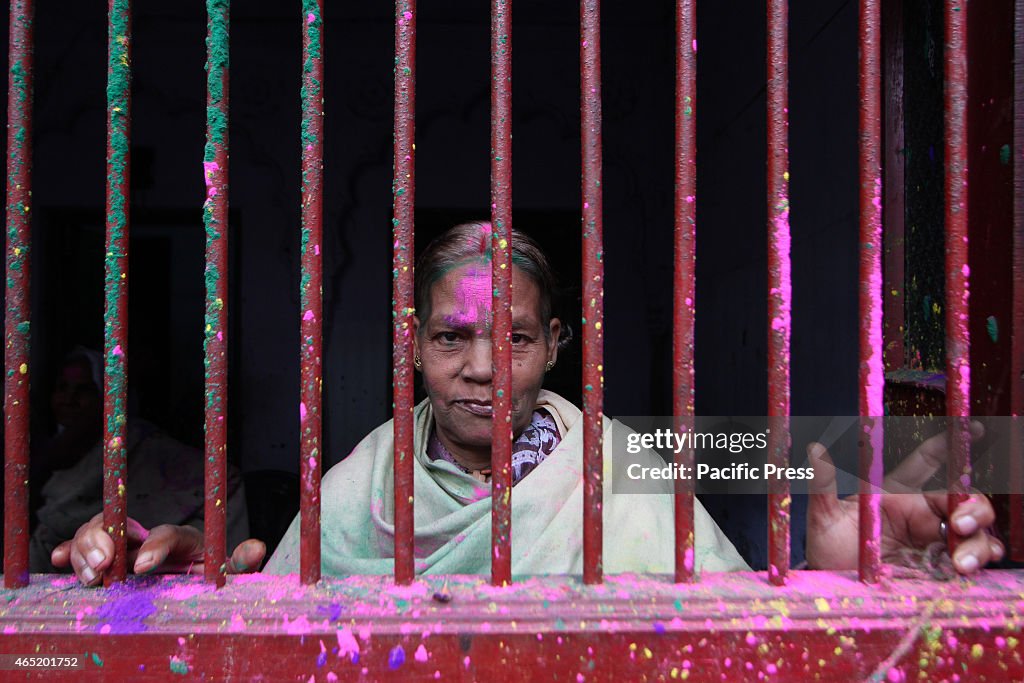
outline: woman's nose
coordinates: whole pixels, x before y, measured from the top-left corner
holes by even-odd
[[[480,336],[475,338],[469,346],[466,361],[463,368],[463,374],[466,379],[480,383],[489,383],[492,378],[491,347],[491,341],[489,336]]]

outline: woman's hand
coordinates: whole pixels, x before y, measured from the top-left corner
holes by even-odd
[[[883,561],[896,564],[906,564],[906,559],[936,543],[947,543],[941,534],[941,522],[948,519],[949,532],[961,536],[952,559],[954,569],[961,574],[972,574],[991,561],[999,561],[1006,552],[1002,543],[986,531],[996,518],[988,498],[976,493],[959,505],[951,518],[948,513],[948,494],[944,491],[923,492],[921,488],[947,459],[947,434],[941,433],[925,441],[885,479],[881,501],[882,530],[881,549]],[[807,559],[810,567],[826,569],[856,569],[858,562],[858,507],[856,495],[841,500],[837,497],[836,470],[824,446],[813,442],[807,449],[816,476],[809,483],[810,496],[808,514]],[[976,422],[971,425],[972,439],[977,440],[983,435],[983,427]]]
[[[204,558],[204,540],[202,531],[190,526],[160,525],[148,531],[132,518],[127,518],[128,564],[135,573],[147,573],[155,570],[166,573],[202,572]],[[71,566],[82,583],[89,586],[99,584],[107,570],[112,566],[115,552],[113,540],[103,527],[103,514],[99,513],[80,528],[72,540],[61,543],[51,553],[51,562],[56,567]],[[226,571],[230,574],[252,572],[258,569],[266,553],[266,547],[262,541],[250,539],[237,546],[227,562]]]

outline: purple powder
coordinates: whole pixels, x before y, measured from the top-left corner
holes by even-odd
[[[96,611],[97,624],[95,630],[99,632],[109,625],[107,632],[117,634],[136,633],[146,631],[147,627],[144,622],[147,617],[156,612],[156,608],[147,592],[131,591],[126,591],[124,595],[110,600],[99,607]]]
[[[335,622],[340,618],[341,612],[341,605],[337,603],[333,603],[328,606],[324,606],[322,605],[317,607],[317,613],[325,615],[328,619],[329,622]]]
[[[405,660],[405,655],[404,650],[401,645],[397,645],[390,651],[388,659],[389,667],[393,670],[397,669],[403,665]]]

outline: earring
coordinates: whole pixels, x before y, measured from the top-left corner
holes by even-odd
[[[421,370],[422,368],[422,361],[421,359],[418,355],[414,357],[414,365],[416,369]]]
[[[545,368],[545,372],[549,372],[553,369],[555,365],[555,361],[548,361],[546,364]]]

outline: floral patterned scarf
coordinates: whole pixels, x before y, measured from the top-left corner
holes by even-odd
[[[547,411],[539,409],[534,412],[530,423],[515,441],[512,448],[512,485],[514,486],[542,462],[555,448],[561,440],[556,423]],[[460,464],[445,447],[437,436],[436,430],[432,430],[428,446],[427,453],[431,460],[443,459],[453,464],[461,470],[485,482],[490,481],[491,469],[487,468],[477,471],[471,471]]]

